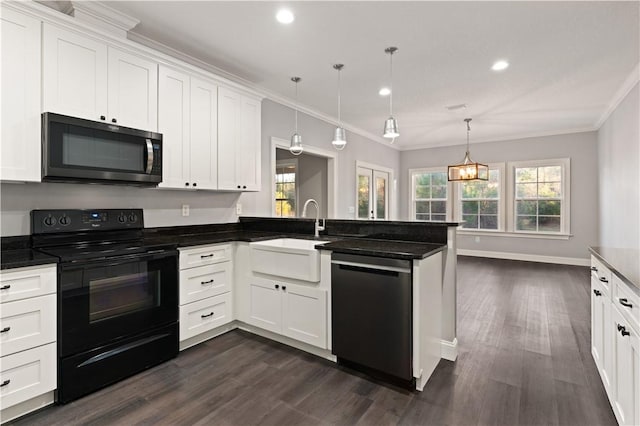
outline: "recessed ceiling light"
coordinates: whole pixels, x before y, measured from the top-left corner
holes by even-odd
[[[467,106],[467,104],[463,103],[464,104],[459,104],[447,106],[446,107],[449,111],[466,110]]]
[[[495,71],[500,71],[504,70],[509,67],[509,63],[505,60],[498,60],[492,65],[491,69]]]
[[[277,21],[284,24],[289,24],[294,21],[294,16],[292,12],[290,10],[286,9],[282,9],[277,12],[276,17]]]
[[[379,95],[382,96],[386,96],[390,95],[391,91],[389,88],[385,87],[384,87],[379,90]]]

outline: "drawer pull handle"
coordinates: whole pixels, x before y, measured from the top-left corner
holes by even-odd
[[[10,385],[11,380],[9,379],[5,380],[0,384],[0,387],[3,387],[8,385],[9,383]]]
[[[619,301],[620,304],[626,307],[631,308],[633,307],[633,304],[627,302],[629,301],[625,298],[620,298]]]
[[[592,271],[596,272],[598,271],[597,267],[593,266],[589,269]]]
[[[203,314],[202,313],[201,318],[205,318],[210,317],[214,315],[214,314],[213,310],[211,313],[207,314]]]
[[[202,285],[210,284],[214,282],[214,279],[209,279],[211,280],[201,282],[201,286]]]
[[[6,290],[11,288],[11,285],[5,285],[1,287],[0,286],[0,290]]]
[[[626,331],[626,327],[621,325],[618,325],[618,332],[619,330],[622,336],[629,336],[630,334],[630,332]]]
[[[0,329],[0,333],[4,333],[10,331],[11,327],[4,327],[1,331]]]
[[[599,290],[595,289],[593,291],[596,296],[601,296],[602,294]]]
[[[208,255],[201,255],[200,257],[201,259],[210,258],[214,256],[214,254],[210,254]]]
[[[609,281],[604,277],[600,277],[599,280],[600,281],[604,283],[608,283]]]

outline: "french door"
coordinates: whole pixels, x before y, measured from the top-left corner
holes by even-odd
[[[384,220],[389,219],[389,173],[371,168],[359,166],[357,168],[357,219]]]

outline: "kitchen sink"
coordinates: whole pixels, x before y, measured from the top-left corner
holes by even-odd
[[[328,241],[321,241],[305,239],[285,238],[275,239],[250,243],[251,251],[251,260],[252,270],[259,273],[314,282],[320,281],[320,255],[319,251],[315,249],[316,245],[325,243]]]

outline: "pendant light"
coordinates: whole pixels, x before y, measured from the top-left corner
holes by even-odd
[[[341,71],[345,64],[334,64],[332,67],[338,71],[338,127],[335,129],[332,144],[335,149],[340,151],[344,149],[347,143],[346,136],[346,130],[342,127],[341,116]]]
[[[467,130],[467,144],[465,156],[463,162],[460,164],[448,166],[448,181],[461,181],[482,180],[487,181],[489,178],[489,170],[487,165],[482,164],[472,161],[470,157],[469,146],[470,123],[473,119],[467,118],[463,120],[466,122]]]
[[[292,77],[291,79],[295,84],[295,99],[296,103],[295,112],[295,131],[291,138],[290,149],[289,147],[290,152],[294,155],[300,155],[304,150],[301,142],[302,140],[301,136],[298,133],[298,111],[297,107],[298,99],[298,84],[302,79],[299,77]]]
[[[383,137],[392,139],[391,143],[394,143],[395,138],[399,136],[398,124],[396,119],[393,116],[392,104],[393,94],[393,68],[392,55],[399,49],[396,47],[389,47],[385,49],[385,53],[389,54],[390,62],[390,87],[389,106],[390,114],[389,118],[385,121],[384,132]]]

